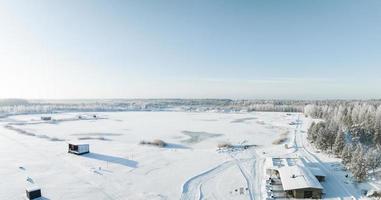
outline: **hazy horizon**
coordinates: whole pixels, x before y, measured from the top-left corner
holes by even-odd
[[[367,98],[359,99],[361,98],[354,99],[346,98],[348,99],[342,98],[320,98],[312,99],[304,98],[306,99],[286,98],[0,98],[0,104],[2,100],[3,101],[18,101],[16,100],[26,101],[30,103],[33,102],[48,102],[71,101],[76,101],[80,102],[91,101],[103,101],[112,100],[116,101],[120,100],[122,101],[126,100],[127,101],[132,100],[130,101],[141,100],[143,101],[148,100],[203,100],[222,100],[243,101],[304,101],[308,102],[317,101],[346,101],[351,102],[362,101],[366,102],[367,101],[381,101],[381,98],[373,98],[365,99]]]
[[[48,1],[0,0],[0,98],[45,99],[166,99],[170,98],[191,99],[295,99],[299,100],[352,99],[381,99],[381,1],[371,0],[366,1],[342,0],[305,1],[300,0],[282,1],[100,1]]]

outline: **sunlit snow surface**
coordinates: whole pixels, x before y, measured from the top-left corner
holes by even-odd
[[[1,120],[0,137],[0,199],[25,199],[25,187],[33,183],[41,187],[43,196],[47,199],[200,199],[261,199],[265,197],[263,181],[265,177],[263,163],[266,155],[280,155],[294,152],[294,150],[284,148],[284,144],[276,145],[271,143],[288,131],[290,139],[285,143],[292,143],[292,133],[295,127],[288,124],[296,119],[297,114],[288,115],[284,113],[200,113],[178,112],[106,112],[104,113],[69,113],[52,115],[53,121],[41,121],[39,117],[47,115],[23,115],[6,118]],[[78,156],[67,153],[67,144],[72,140],[90,144],[90,154]],[[229,152],[217,151],[217,144],[226,142],[236,145],[256,145],[246,150]],[[141,140],[150,141],[158,138],[169,144],[164,148],[139,144]]]

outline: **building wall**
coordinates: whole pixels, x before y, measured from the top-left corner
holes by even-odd
[[[323,176],[316,176],[316,178],[317,178],[319,182],[321,182],[325,181],[325,177]]]
[[[312,191],[312,198],[316,199],[320,199],[321,197],[322,190],[318,189],[314,189],[310,188],[311,189],[305,189],[293,190],[293,196],[296,198],[304,198],[304,192],[307,191]]]

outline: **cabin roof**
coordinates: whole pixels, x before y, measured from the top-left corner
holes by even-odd
[[[40,187],[39,187],[35,185],[29,185],[31,186],[27,186],[26,189],[27,192],[31,192],[39,190],[41,190]]]
[[[314,175],[308,168],[297,165],[293,166],[287,166],[279,168],[279,172],[282,184],[284,190],[291,190],[308,188],[323,189],[322,185],[320,183]]]
[[[80,146],[81,145],[90,145],[88,143],[84,143],[79,141],[71,141],[73,142],[68,142],[68,144]]]

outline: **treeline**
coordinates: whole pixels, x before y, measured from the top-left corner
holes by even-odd
[[[70,112],[85,112],[108,111],[175,111],[208,112],[252,112],[256,111],[271,112],[303,112],[304,108],[311,101],[289,100],[241,100],[219,99],[97,99],[93,100],[53,100],[7,101],[8,102],[0,105],[0,114],[16,114],[39,113]]]
[[[358,181],[363,181],[381,165],[381,104],[372,100],[371,102],[353,102],[337,103],[329,105],[308,105],[305,109],[305,114],[314,118],[324,119],[318,123],[313,122],[308,130],[308,139],[316,148],[335,155],[342,158],[342,162],[346,167],[352,173],[354,178]]]

